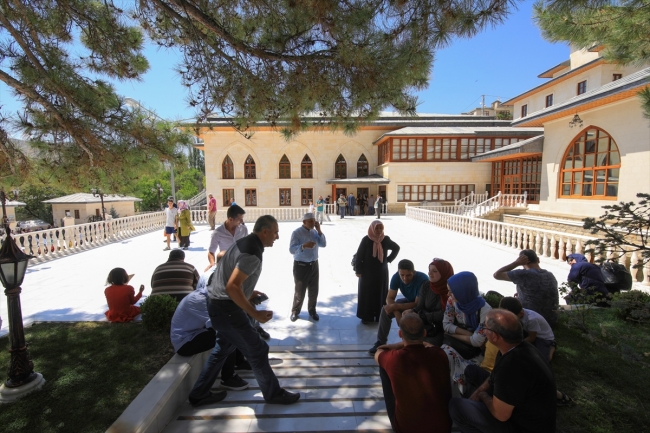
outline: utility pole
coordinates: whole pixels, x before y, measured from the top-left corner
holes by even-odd
[[[482,101],[481,112],[482,110],[481,116],[485,116],[485,95],[482,95]]]

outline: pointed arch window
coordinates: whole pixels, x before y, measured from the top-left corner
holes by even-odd
[[[222,164],[222,178],[225,179],[234,179],[234,169],[233,162],[229,156],[226,156],[223,161]]]
[[[244,168],[244,178],[247,179],[255,179],[256,177],[256,165],[254,160],[250,154],[246,159],[245,161]]]
[[[363,177],[368,176],[368,163],[367,159],[363,153],[358,160],[357,163],[357,177]]]
[[[291,177],[291,165],[285,153],[282,157],[279,164],[279,178],[282,179],[290,179]]]
[[[560,174],[560,197],[567,198],[589,198],[616,199],[618,194],[618,188],[621,164],[619,150],[613,138],[604,130],[594,127],[590,127],[572,140],[566,151],[562,162]]]
[[[305,155],[301,163],[301,178],[309,178],[309,179],[313,178],[313,165],[311,160],[308,155]]]
[[[337,159],[335,163],[335,178],[343,179],[347,178],[347,163],[344,157],[340,154]]]

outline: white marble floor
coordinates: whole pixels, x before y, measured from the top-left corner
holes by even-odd
[[[375,342],[375,326],[361,325],[356,317],[357,281],[350,263],[360,240],[367,232],[372,216],[359,216],[342,219],[334,218],[322,228],[327,238],[328,246],[319,250],[320,286],[318,309],[321,319],[318,323],[311,321],[306,311],[306,302],[299,320],[293,324],[289,319],[293,293],[292,260],[288,247],[291,233],[301,223],[280,222],[280,238],[272,248],[267,248],[264,255],[264,267],[257,288],[267,293],[270,299],[266,303],[266,308],[274,311],[274,318],[263,327],[272,335],[271,345],[293,346],[303,344],[349,344],[370,345]],[[106,276],[113,267],[122,267],[135,275],[131,283],[136,288],[141,284],[146,285],[145,295],[150,293],[150,278],[155,267],[167,259],[161,230],[70,256],[29,267],[22,287],[21,302],[25,326],[35,321],[86,321],[105,320],[103,312],[107,309],[104,293]],[[434,256],[443,258],[451,262],[456,272],[466,270],[476,273],[482,291],[495,290],[507,295],[514,293],[514,285],[508,282],[497,281],[492,278],[493,271],[517,258],[517,251],[398,216],[382,216],[386,234],[401,246],[398,259],[390,265],[390,273],[397,271],[397,261],[407,258],[415,263],[416,269],[426,273],[428,264]],[[198,226],[198,231],[191,236],[191,247],[186,253],[186,261],[193,264],[201,273],[207,264],[207,249],[211,232],[207,226]],[[559,282],[565,281],[569,266],[561,262],[543,258],[542,266],[555,274]],[[7,319],[6,299],[0,302],[0,317]],[[7,321],[4,320],[0,335],[7,334]],[[398,338],[394,329],[388,341]]]

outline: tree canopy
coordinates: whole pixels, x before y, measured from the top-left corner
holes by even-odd
[[[62,183],[76,187],[102,184],[116,191],[121,179],[139,175],[150,162],[176,158],[176,144],[186,138],[173,125],[159,122],[146,112],[128,107],[110,84],[116,80],[140,80],[149,65],[142,51],[146,35],[160,45],[179,49],[183,56],[177,69],[189,92],[189,104],[196,107],[199,121],[206,120],[211,114],[232,116],[234,126],[244,132],[256,122],[268,121],[290,135],[308,126],[302,116],[313,112],[323,117],[322,127],[341,128],[351,133],[360,122],[374,118],[389,105],[403,113],[414,114],[417,102],[413,92],[427,86],[435,50],[458,37],[471,37],[486,26],[501,23],[516,0],[182,0],[0,0],[0,80],[9,87],[22,106],[20,113],[0,115],[0,184],[19,184],[28,172],[47,183]],[[8,137],[18,131],[29,145],[19,146]]]
[[[543,37],[550,41],[565,41],[579,47],[589,47],[596,43],[604,45],[603,58],[624,65],[631,64],[642,65],[650,63],[650,0],[539,0],[534,7],[535,18],[542,31]],[[643,101],[646,117],[650,118],[650,89],[646,88],[640,94]]]

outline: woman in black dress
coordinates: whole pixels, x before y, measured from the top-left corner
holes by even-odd
[[[384,227],[382,221],[374,220],[368,230],[368,235],[362,239],[357,251],[354,269],[359,280],[358,285],[358,301],[357,316],[364,324],[370,322],[379,320],[381,309],[385,304],[389,285],[388,263],[392,262],[397,257],[400,247],[388,237],[384,235]]]

